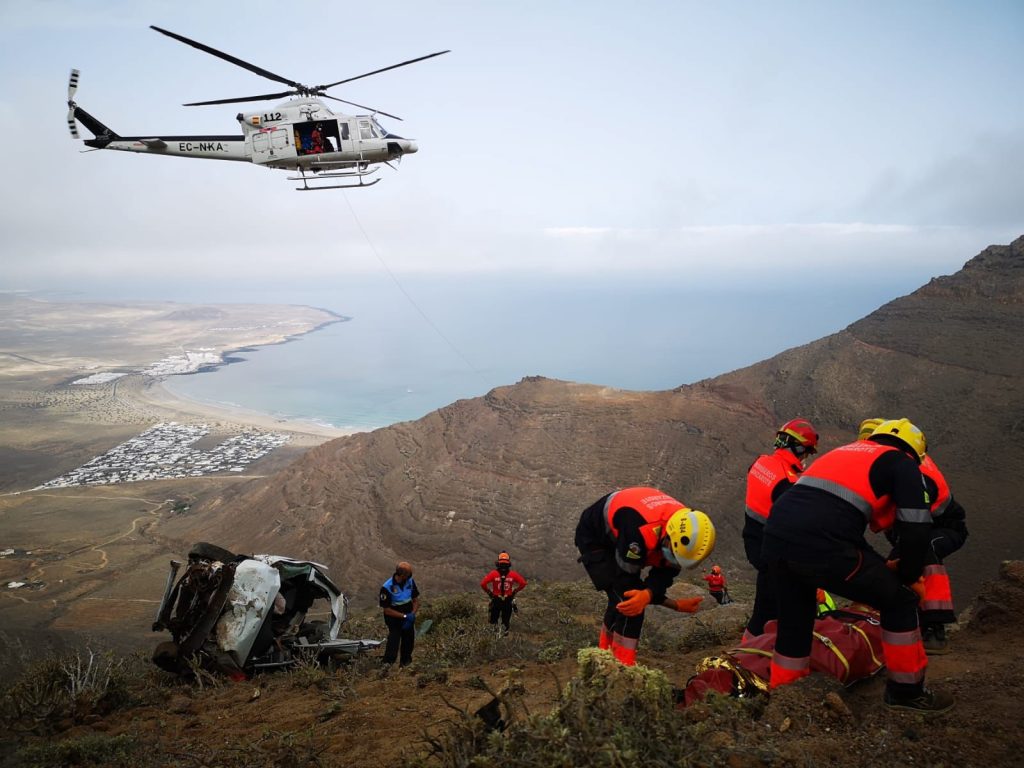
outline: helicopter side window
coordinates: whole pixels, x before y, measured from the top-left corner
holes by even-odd
[[[359,120],[360,135],[360,139],[365,140],[374,138],[373,128],[368,120]]]
[[[348,141],[350,138],[350,130],[348,122],[340,122],[341,136],[341,140]]]

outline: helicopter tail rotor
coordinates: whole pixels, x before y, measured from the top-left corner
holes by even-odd
[[[74,96],[77,90],[79,77],[79,70],[73,68],[70,74],[68,88],[68,105],[69,109],[67,119],[70,132],[73,139],[79,139],[80,137],[77,128],[77,123],[75,117],[75,113],[76,105],[74,101]]]

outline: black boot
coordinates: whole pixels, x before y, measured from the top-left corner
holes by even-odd
[[[884,696],[884,703],[891,708],[913,711],[923,714],[936,714],[950,710],[954,705],[954,699],[950,694],[932,691],[922,686],[920,692],[904,694],[895,693],[887,687]]]

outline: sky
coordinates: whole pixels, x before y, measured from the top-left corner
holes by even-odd
[[[0,0],[0,114],[8,136],[0,198],[1,290],[45,290],[78,286],[96,292],[174,293],[175,286],[200,283],[228,299],[244,286],[327,282],[382,272],[397,282],[416,276],[571,281],[679,281],[697,291],[709,286],[781,290],[780,301],[798,304],[801,290],[856,284],[867,311],[942,274],[951,273],[989,244],[1009,242],[1024,232],[1024,5],[1018,0],[973,4],[935,0],[832,2],[565,2],[553,0],[355,3],[122,1]],[[66,85],[70,68],[82,70],[76,102],[122,135],[235,134],[238,105],[183,107],[184,102],[273,91],[281,86],[149,30],[150,23],[190,37],[281,75],[307,83],[336,81],[441,49],[449,54],[340,87],[331,93],[402,116],[403,122],[380,118],[387,128],[417,141],[421,149],[372,189],[302,194],[279,172],[250,165],[83,150],[66,130]]]

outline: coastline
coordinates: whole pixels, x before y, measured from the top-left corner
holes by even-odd
[[[91,445],[99,433],[116,440],[134,428],[146,429],[159,422],[204,423],[215,433],[241,432],[251,428],[289,434],[291,446],[308,447],[362,431],[252,410],[226,403],[201,402],[172,391],[164,385],[170,375],[186,375],[239,362],[243,351],[292,342],[335,323],[350,321],[351,317],[329,310],[299,305],[183,305],[170,302],[97,304],[15,300],[0,305],[0,323],[27,331],[7,333],[5,354],[0,360],[0,403],[5,413],[4,447],[17,451],[50,453],[55,445]],[[101,378],[87,383],[74,382],[96,375]],[[88,334],[71,333],[82,326],[90,329]]]
[[[254,427],[265,431],[286,432],[293,436],[294,445],[296,436],[300,445],[309,442],[317,444],[333,439],[358,433],[365,430],[340,428],[310,420],[287,418],[226,403],[212,403],[195,399],[170,391],[162,379],[152,379],[133,391],[129,396],[145,407],[166,416],[166,420],[183,422],[200,421],[206,422],[220,429]]]
[[[325,441],[366,431],[354,428],[342,428],[312,420],[279,416],[229,403],[215,403],[194,398],[172,391],[165,386],[168,376],[145,377],[141,387],[133,388],[132,395],[141,403],[162,413],[170,413],[169,420],[211,422],[220,428],[236,428],[255,427],[266,431],[287,432],[292,436],[292,444],[319,444]],[[303,332],[265,341],[260,341],[222,350],[219,363],[204,365],[194,371],[175,375],[191,376],[214,371],[219,368],[246,362],[240,354],[264,347],[291,343],[333,324],[349,321],[353,318],[322,308],[312,307],[333,317]]]

